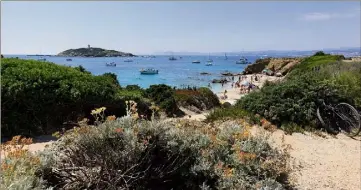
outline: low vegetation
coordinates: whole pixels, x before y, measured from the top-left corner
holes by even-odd
[[[1,63],[1,106],[1,110],[2,118],[1,122],[2,136],[29,135],[49,134],[59,127],[66,121],[77,121],[77,118],[83,117],[93,109],[100,105],[112,105],[110,109],[119,110],[117,115],[124,115],[125,104],[116,96],[119,88],[112,76],[107,75],[99,76],[95,76],[83,71],[69,67],[57,65],[53,63],[28,60],[14,59],[3,59]]]
[[[175,99],[178,105],[189,109],[198,112],[211,109],[212,108],[221,106],[218,97],[208,88],[196,88],[194,89],[177,89],[175,92]]]
[[[321,51],[312,56],[307,58],[293,69],[289,74],[284,81],[276,83],[268,83],[259,91],[250,93],[238,101],[235,106],[230,109],[219,109],[208,116],[208,120],[215,120],[230,117],[242,116],[245,113],[258,114],[285,130],[289,128],[297,130],[317,128],[319,127],[316,116],[316,108],[324,101],[328,104],[336,104],[340,102],[345,102],[360,108],[361,88],[361,63],[350,63],[342,62],[343,56],[325,54]]]
[[[150,119],[152,113],[150,108],[152,103],[157,105],[169,116],[182,116],[183,112],[179,109],[178,104],[183,106],[184,102],[175,94],[176,90],[166,85],[153,85],[147,89],[143,89],[136,85],[130,85],[125,87],[121,87],[115,74],[111,73],[106,73],[99,76],[94,76],[83,67],[79,66],[74,68],[65,66],[57,65],[53,63],[9,58],[3,58],[1,64],[1,117],[2,115],[1,126],[2,132],[1,137],[6,137],[10,138],[16,135],[33,136],[53,133],[55,131],[65,128],[72,127],[71,123],[75,123],[84,117],[93,120],[92,116],[89,114],[92,109],[103,106],[107,107],[106,114],[119,117],[125,115],[125,101],[130,100],[135,100],[138,104],[138,113],[146,118]],[[197,90],[203,97],[193,96],[187,96],[187,102],[195,102],[204,109],[209,109],[218,105],[216,97],[210,90],[202,88]]]
[[[248,125],[241,121],[226,122],[216,127],[207,126],[203,123],[198,124],[185,120],[162,121],[152,120],[134,119],[132,110],[128,110],[127,117],[117,118],[109,116],[103,123],[99,123],[95,126],[84,123],[81,126],[57,135],[61,138],[43,152],[29,155],[10,167],[8,163],[12,164],[15,158],[9,157],[1,162],[3,169],[1,175],[2,181],[7,182],[1,184],[4,189],[16,188],[29,189],[44,189],[48,188],[73,189],[283,189],[291,186],[288,181],[288,175],[290,171],[288,148],[274,149],[267,142],[267,136],[251,136]],[[99,120],[103,121],[105,108],[92,111],[100,116]],[[31,162],[37,162],[26,167],[21,167]],[[14,139],[12,144],[17,144],[18,140]],[[6,175],[12,172],[12,175]],[[13,155],[10,151],[9,155]]]

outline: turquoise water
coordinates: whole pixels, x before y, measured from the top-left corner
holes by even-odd
[[[134,57],[132,62],[124,62],[125,58],[118,57],[94,58],[71,57],[72,61],[66,61],[67,57],[53,57],[44,57],[49,61],[60,65],[77,66],[81,65],[93,74],[100,75],[107,72],[111,72],[116,74],[121,85],[124,86],[132,84],[136,84],[144,88],[146,88],[153,84],[165,84],[178,87],[187,86],[187,85],[200,87],[204,86],[208,86],[212,79],[218,79],[222,77],[221,73],[227,70],[233,73],[242,72],[247,65],[238,64],[234,63],[240,58],[235,56],[229,56],[226,61],[224,56],[210,56],[213,61],[213,66],[205,66],[208,56],[181,56],[177,56],[178,60],[172,61],[168,60],[169,56],[157,56],[154,58]],[[139,69],[151,67],[159,70],[159,74],[155,75],[141,75]],[[36,56],[16,55],[5,55],[5,57],[18,57],[22,59],[36,59],[41,58]],[[221,85],[217,84],[211,84],[211,87],[214,92],[218,92],[222,90]],[[246,56],[248,61],[252,62],[259,58],[258,56]],[[110,62],[114,62],[118,65],[115,67],[106,67],[105,64]],[[192,60],[200,60],[201,64],[193,64]],[[212,74],[210,75],[200,75],[201,72],[207,72]]]

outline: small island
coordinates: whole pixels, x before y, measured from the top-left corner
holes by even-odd
[[[134,57],[136,56],[130,53],[127,53],[114,50],[108,50],[100,48],[90,47],[90,45],[89,44],[87,48],[69,49],[59,53],[57,56],[72,57]]]

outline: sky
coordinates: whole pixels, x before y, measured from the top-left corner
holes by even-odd
[[[223,2],[219,1],[199,2],[162,1],[152,2],[130,2],[122,1],[96,2],[92,1],[86,2],[32,2],[28,1],[18,2],[7,2],[1,1],[1,54],[56,54],[67,49],[85,47],[89,44],[93,47],[98,47],[139,54],[152,54],[156,52],[172,51],[177,52],[230,52],[268,50],[316,50],[326,48],[361,47],[360,30],[361,21],[360,10],[361,2],[333,2],[303,2],[299,1],[287,2],[249,2],[235,1]]]

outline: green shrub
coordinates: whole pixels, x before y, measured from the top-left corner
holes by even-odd
[[[46,186],[64,189],[257,189],[277,187],[281,189],[288,186],[287,175],[290,171],[288,166],[289,156],[286,150],[273,149],[267,142],[267,137],[263,136],[254,137],[250,136],[249,128],[232,122],[224,123],[217,128],[193,125],[189,123],[166,121],[143,121],[139,122],[127,117],[108,122],[96,127],[90,126],[84,126],[67,133],[56,142],[47,151],[49,155],[53,155],[52,165],[44,166],[38,176],[44,180]]]
[[[117,93],[119,89],[118,84],[115,83],[113,75],[95,76],[83,71],[69,67],[57,65],[53,63],[30,60],[12,59],[4,58],[1,63],[1,105],[1,113],[2,119],[1,121],[2,137],[6,137],[20,134],[23,135],[34,135],[49,134],[61,128],[63,122],[70,121],[77,121],[78,117],[85,117],[95,107],[105,106],[116,112],[118,116],[124,115],[125,106],[123,100],[117,98]]]
[[[81,65],[78,66],[73,68],[78,70],[79,70],[79,71],[84,73],[91,74],[88,70],[87,72],[86,69]]]
[[[142,88],[137,85],[128,85],[124,88],[127,90],[136,91],[134,90],[141,91],[142,91]]]
[[[249,123],[254,124],[259,124],[261,118],[255,114],[253,113],[251,113],[245,110],[235,106],[230,106],[232,107],[224,108],[219,108],[214,110],[209,114],[207,116],[205,122],[223,121],[235,119],[246,119]]]
[[[177,114],[179,111],[179,109],[176,102],[174,98],[174,89],[164,84],[159,84],[161,85],[152,85],[147,89],[145,91],[145,95],[146,97],[151,99],[152,100],[158,105],[166,112],[168,116],[173,116],[173,114]]]
[[[244,97],[236,103],[241,108],[256,114],[259,114],[275,124],[279,126],[284,122],[293,122],[302,125],[310,125],[316,118],[316,112],[317,106],[319,106],[322,100],[328,103],[334,103],[342,101],[347,101],[347,99],[341,96],[338,90],[332,85],[316,79],[311,76],[315,74],[312,74],[301,76],[294,80],[290,80],[280,83],[262,88],[259,92],[254,92]]]
[[[322,51],[320,51],[316,52],[313,56],[323,56],[328,55],[330,54],[326,54]]]
[[[350,102],[360,109],[361,107],[361,62],[338,62],[336,63],[330,64],[320,69],[320,73],[325,77],[322,78],[327,78],[328,81],[338,87],[339,92],[346,97],[351,97]]]
[[[113,73],[104,73],[102,76],[110,78],[114,84],[118,87],[120,87],[120,85],[117,78],[117,75]]]
[[[310,71],[323,65],[327,65],[328,64],[337,62],[341,60],[340,56],[336,55],[325,55],[323,56],[313,56],[305,58],[302,62],[295,67],[289,74],[287,78],[290,79],[291,79],[300,75],[302,75]]]
[[[191,89],[193,90],[185,89],[181,89],[175,90],[175,99],[178,105],[185,107],[192,106],[193,106],[199,109],[200,111],[207,110],[211,109],[215,107],[220,106],[220,103],[218,98],[210,89],[206,88],[200,88],[198,89]]]
[[[345,102],[358,105],[361,99],[361,66],[356,63],[346,63],[338,61],[338,56],[325,55],[321,56],[313,56],[305,59],[305,61],[296,68],[286,80],[280,83],[270,84],[266,85],[258,92],[251,93],[237,102],[237,106],[248,111],[259,114],[275,124],[284,128],[290,127],[295,129],[299,127],[316,127],[316,110],[323,100],[328,104],[336,104],[340,102]]]

